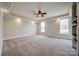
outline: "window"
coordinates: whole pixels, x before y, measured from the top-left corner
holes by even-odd
[[[45,22],[41,22],[41,32],[45,32]]]
[[[63,19],[60,19],[60,34],[69,34],[69,22],[67,18]]]

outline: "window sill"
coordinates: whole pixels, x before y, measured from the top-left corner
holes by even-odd
[[[69,34],[60,33],[60,35],[64,35],[69,36]]]

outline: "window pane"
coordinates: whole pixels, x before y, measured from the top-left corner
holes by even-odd
[[[45,23],[43,21],[41,24],[41,27],[45,27]]]
[[[68,21],[68,19],[61,19],[60,22],[60,33],[63,34],[68,34],[69,32]]]
[[[60,33],[64,33],[65,31],[65,29],[60,29]]]
[[[41,32],[45,32],[45,22],[41,22]]]

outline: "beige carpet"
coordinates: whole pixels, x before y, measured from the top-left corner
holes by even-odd
[[[70,40],[56,38],[52,38],[44,36],[38,35],[34,35],[36,36],[31,36],[27,37],[19,38],[8,40],[4,40],[3,45],[2,57],[3,56],[74,56],[75,54],[75,49],[72,48],[72,41]]]

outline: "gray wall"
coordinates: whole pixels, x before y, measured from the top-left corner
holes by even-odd
[[[54,19],[47,19],[51,21],[45,21],[45,33],[41,33],[39,30],[39,34],[43,34],[48,36],[55,37],[63,38],[72,39],[72,25],[70,17],[69,19],[69,23],[70,21],[69,26],[69,33],[70,31],[69,35],[63,35],[59,33],[59,20],[56,18],[52,18]],[[39,25],[39,27],[40,27],[40,26]]]
[[[3,21],[2,23],[3,19],[1,9],[0,10],[0,54],[1,56],[2,48],[2,44],[3,40],[2,39],[2,25]],[[0,1],[0,9],[2,7],[2,3]]]
[[[31,35],[35,35],[36,33],[36,24],[31,24],[31,22],[33,22],[28,19],[21,18],[21,21],[17,21],[17,19],[18,17],[10,15],[6,15],[5,13],[3,21],[3,26],[4,30],[3,31],[3,38],[6,39],[14,38],[19,37],[27,36]]]

